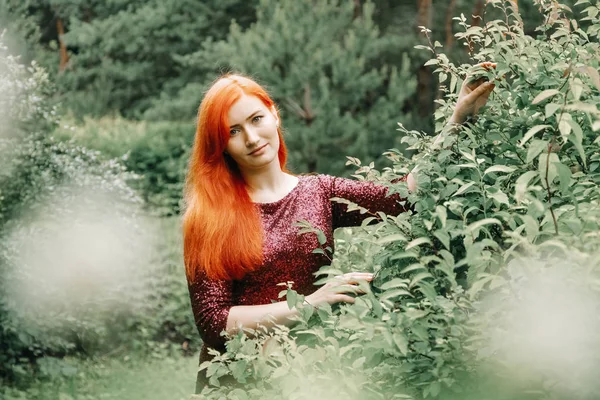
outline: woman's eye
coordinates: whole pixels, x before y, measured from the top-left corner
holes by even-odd
[[[237,129],[231,129],[230,132],[230,136],[232,136],[238,133],[240,131]]]
[[[253,122],[257,122],[261,120],[264,117],[260,115],[258,115],[253,118]]]

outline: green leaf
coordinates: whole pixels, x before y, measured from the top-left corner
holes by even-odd
[[[495,165],[488,168],[484,171],[484,176],[488,174],[489,173],[495,172],[510,173],[512,172],[517,168],[508,166],[503,165]]]
[[[431,242],[429,238],[425,237],[421,237],[416,239],[415,239],[410,242],[406,245],[405,250],[408,250],[414,247],[424,244],[430,244],[431,246]]]
[[[564,113],[561,118],[558,124],[559,130],[561,134],[563,137],[567,137],[571,132],[571,124],[568,122],[572,120],[572,116],[568,113]]]
[[[413,271],[420,270],[426,270],[426,267],[422,264],[418,263],[414,263],[402,269],[400,273],[403,274],[403,275]]]
[[[352,367],[353,369],[357,369],[361,367],[362,367],[366,360],[366,357],[364,356],[359,358],[352,363]]]
[[[575,135],[569,135],[568,140],[574,145],[578,152],[585,166],[586,164],[587,166],[587,161],[586,159],[585,152],[580,139],[583,139]]]
[[[450,250],[450,237],[447,232],[439,230],[433,233],[434,236],[443,244],[446,249]]]
[[[492,193],[488,193],[488,197],[493,199],[497,201],[498,203],[503,204],[509,205],[509,201],[508,197],[505,193],[500,190],[496,192]]]
[[[552,116],[561,106],[558,104],[554,103],[550,103],[545,106],[545,117],[548,118]]]
[[[545,129],[546,128],[551,128],[551,126],[549,125],[536,125],[527,131],[523,138],[520,142],[521,147],[522,146],[531,138],[537,133]]]
[[[561,93],[556,89],[548,89],[543,91],[536,96],[532,102],[532,104],[537,104],[543,101],[556,95],[556,94]]]
[[[475,185],[476,182],[469,182],[460,187],[452,196],[453,197],[462,194],[474,185]]]
[[[442,225],[442,227],[445,227],[447,218],[447,211],[445,207],[440,205],[439,205],[437,206],[436,207],[436,214],[440,221]]]
[[[393,279],[382,284],[380,287],[383,290],[387,290],[393,288],[407,288],[408,286],[409,280],[407,279],[397,278],[393,278]]]
[[[568,194],[569,186],[570,186],[572,173],[569,167],[561,163],[556,163],[554,164],[557,169],[560,183],[559,187],[561,191],[564,195]]]
[[[327,240],[325,235],[321,230],[317,229],[316,232],[319,244],[321,245],[325,244]]]
[[[296,291],[292,290],[288,290],[287,293],[286,299],[288,307],[290,310],[294,308],[296,305],[297,301],[297,297],[298,295]]]
[[[383,237],[379,239],[378,239],[376,243],[380,245],[389,243],[394,242],[402,241],[406,243],[407,239],[405,235],[401,233],[394,233],[394,234]]]
[[[529,163],[533,161],[542,151],[547,150],[548,146],[548,142],[543,140],[533,140],[529,146],[526,159],[527,163]]]
[[[474,296],[483,289],[484,285],[491,281],[493,277],[492,275],[486,274],[474,282],[468,290],[468,291],[471,296]]]
[[[523,221],[525,226],[525,230],[527,234],[527,237],[529,241],[533,242],[537,236],[539,232],[539,225],[538,221],[529,215],[523,215],[521,217]]]
[[[431,395],[434,398],[438,396],[441,390],[441,385],[440,381],[434,381],[430,384],[429,388],[429,392]]]
[[[502,226],[501,222],[497,219],[493,218],[487,218],[480,220],[473,223],[467,226],[466,230],[471,232],[484,226],[494,224]]]
[[[570,84],[570,88],[573,94],[574,99],[575,101],[579,101],[581,97],[584,87],[588,87],[578,78],[574,78]]]
[[[457,85],[457,79],[458,79],[456,74],[452,74],[449,88],[450,93],[454,93],[456,91]]]
[[[403,296],[414,297],[408,290],[404,289],[392,289],[394,290],[387,291],[383,293],[380,297],[382,301],[391,299],[399,296]]]
[[[433,276],[428,272],[423,272],[416,274],[412,279],[409,285],[410,288],[414,287],[416,285],[422,280],[428,278],[433,278]]]
[[[582,67],[583,72],[584,72],[589,76],[597,90],[599,90],[600,92],[600,74],[596,68],[589,66],[584,66],[586,67]]]
[[[433,301],[437,296],[436,290],[434,289],[433,285],[428,282],[424,281],[421,280],[418,285],[417,290],[421,292],[422,294],[428,298]]]
[[[408,353],[408,340],[404,334],[400,333],[394,333],[392,336],[394,342],[402,354],[405,355]]]
[[[529,185],[529,181],[539,174],[537,171],[527,171],[517,179],[517,181],[515,184],[515,197],[519,203],[522,200]]]

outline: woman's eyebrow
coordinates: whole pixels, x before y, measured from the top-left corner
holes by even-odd
[[[263,111],[260,109],[256,110],[258,111],[253,112],[250,116],[246,118],[246,120],[250,120],[251,119],[257,114]],[[240,126],[238,125],[240,124],[235,124],[231,126],[230,125],[230,129],[234,127]]]

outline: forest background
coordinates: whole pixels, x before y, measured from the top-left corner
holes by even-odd
[[[186,398],[192,391],[200,342],[192,317],[182,263],[179,221],[183,185],[198,106],[206,87],[224,71],[244,72],[266,85],[281,110],[292,171],[298,173],[317,172],[349,177],[356,169],[347,165],[347,155],[383,170],[394,163],[382,153],[393,148],[406,151],[406,130],[429,132],[439,130],[445,121],[433,115],[443,113],[445,86],[455,90],[458,82],[433,72],[441,61],[431,62],[432,49],[441,48],[449,61],[458,65],[473,62],[472,42],[457,41],[462,22],[476,29],[494,18],[504,17],[499,3],[519,12],[524,34],[534,36],[545,18],[539,2],[487,2],[483,0],[337,0],[182,0],[160,1],[0,0],[3,93],[2,164],[0,195],[0,230],[2,237],[2,289],[0,300],[0,338],[5,351],[0,357],[0,394],[6,399],[29,398],[110,398]],[[437,396],[440,390],[428,389],[424,396]]]

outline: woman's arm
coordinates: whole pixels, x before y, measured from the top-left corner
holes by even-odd
[[[320,178],[322,182],[327,188],[327,193],[330,198],[339,198],[344,199],[356,204],[361,207],[366,209],[372,214],[366,213],[362,214],[358,211],[348,211],[347,204],[333,200],[332,203],[332,228],[335,229],[340,227],[357,226],[361,224],[364,219],[370,216],[374,213],[380,211],[390,215],[397,215],[408,210],[410,206],[399,194],[388,194],[388,189],[386,186],[369,181],[361,181],[326,175],[322,175]],[[409,180],[408,175],[396,181]]]
[[[212,280],[208,278],[204,272],[200,272],[193,283],[188,278],[188,286],[195,323],[197,328],[204,343],[211,348],[220,349],[224,349],[225,338],[221,336],[221,332],[226,329],[229,311],[233,305],[232,289],[233,285],[232,281],[220,280]]]
[[[234,335],[242,328],[255,330],[260,325],[269,329],[276,325],[284,325],[288,326],[292,324],[294,320],[293,318],[299,314],[296,308],[290,309],[286,301],[279,301],[281,302],[261,305],[245,305],[233,306],[229,311],[226,326],[226,330],[229,335]]]
[[[462,84],[457,102],[452,115],[447,124],[442,131],[436,138],[433,143],[433,148],[441,146],[448,134],[455,133],[458,129],[469,117],[477,114],[480,108],[484,106],[495,86],[493,82],[486,81],[483,79],[471,80],[468,75]],[[408,175],[407,183],[409,191],[414,192],[417,188],[417,184],[413,174],[418,172],[415,167]],[[475,65],[474,68],[483,68],[487,70],[496,67],[496,63],[487,62]]]
[[[234,335],[241,328],[257,329],[259,325],[269,329],[276,325],[283,325],[290,326],[294,321],[294,317],[300,314],[296,308],[290,309],[286,301],[282,301],[276,303],[261,305],[235,306],[231,307],[227,321],[227,334]],[[357,272],[353,272],[336,277],[310,295],[305,297],[305,303],[316,308],[325,303],[332,304],[341,302],[354,303],[355,298],[348,294],[360,294],[364,293],[357,285],[362,281],[370,281],[374,278],[372,273]]]
[[[495,86],[493,82],[488,81],[484,78],[481,78],[473,80],[471,72],[464,80],[460,90],[456,105],[446,127],[442,131],[433,143],[434,146],[440,145],[443,141],[446,135],[455,132],[459,126],[463,124],[470,116],[475,116],[486,103]],[[486,62],[475,65],[471,71],[484,70],[489,70],[496,67],[496,63]]]
[[[286,301],[261,305],[233,305],[232,294],[232,281],[218,280],[210,280],[204,274],[200,274],[194,283],[189,283],[189,288],[193,311],[197,327],[204,342],[210,348],[223,349],[226,339],[221,334],[224,330],[230,335],[236,334],[240,328],[256,329],[259,325],[270,328],[276,325],[291,325],[299,313],[296,308],[290,309]],[[372,280],[372,273],[353,272],[340,276],[326,284],[310,295],[305,297],[307,303],[316,308],[325,303],[332,304],[340,302],[354,303],[354,297],[348,295],[348,293],[359,294],[363,293],[357,286],[361,280],[368,281]]]

